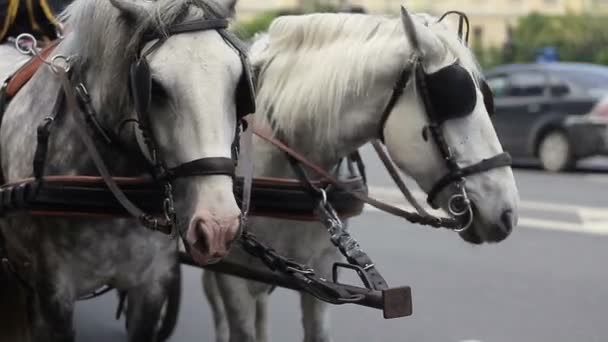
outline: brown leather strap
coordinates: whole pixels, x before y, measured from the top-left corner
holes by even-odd
[[[416,210],[420,215],[430,216],[428,212],[421,206],[412,194],[406,185],[399,171],[394,164],[384,149],[382,144],[379,140],[375,140],[371,143],[378,156],[384,165],[389,174],[406,199]]]
[[[353,192],[343,183],[334,177],[326,171],[277,139],[267,134],[257,127],[253,126],[253,131],[254,134],[278,148],[300,163],[324,178],[335,186],[341,189],[356,198],[380,210],[396,216],[404,218],[413,223],[431,226],[437,228],[455,228],[460,226],[460,223],[453,219],[447,218],[442,218],[431,216],[423,216],[410,212],[389,204],[385,203],[361,193]]]
[[[76,122],[76,130],[82,141],[86,147],[92,160],[104,182],[116,199],[124,208],[130,214],[135,218],[139,219],[145,226],[151,229],[161,231],[168,234],[172,232],[172,223],[164,220],[157,219],[146,213],[133,203],[120,188],[110,173],[102,157],[93,140],[87,131],[87,125],[84,121],[84,118],[79,115],[80,113],[74,86],[72,84],[66,72],[59,68],[57,75],[59,76],[66,98],[66,104],[69,112],[73,114]]]
[[[40,51],[38,56],[33,57],[13,74],[8,82],[6,89],[6,95],[7,99],[14,97],[23,86],[29,81],[44,62],[44,61],[54,50],[60,42],[60,40],[56,40]]]

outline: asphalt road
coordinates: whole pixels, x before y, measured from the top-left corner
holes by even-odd
[[[426,230],[372,210],[351,222],[351,230],[380,267],[390,284],[412,286],[415,314],[407,319],[383,320],[380,311],[349,305],[332,308],[333,336],[335,341],[364,341],[511,342],[515,341],[536,342],[608,342],[608,272],[604,263],[608,258],[608,208],[608,162],[597,160],[586,165],[582,171],[568,174],[551,175],[531,167],[516,169],[516,176],[522,199],[522,217],[520,226],[509,239],[498,245],[478,247],[467,245],[451,232]],[[171,341],[214,341],[210,313],[201,290],[199,270],[184,266],[184,295],[177,329]],[[125,341],[124,321],[113,321],[116,299],[112,293],[77,305],[75,322],[79,341]],[[271,299],[270,328],[272,341],[302,341],[297,295],[291,291],[277,290]],[[390,181],[380,181],[384,176],[375,160],[366,156],[375,192],[391,199]]]

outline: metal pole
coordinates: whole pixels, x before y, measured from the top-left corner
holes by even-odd
[[[382,310],[386,319],[410,316],[412,312],[411,287],[405,287],[393,288],[382,291],[373,290],[342,284],[338,285],[353,294],[359,294],[365,296],[361,301],[353,304],[359,305]],[[226,261],[211,265],[207,265],[201,268],[212,271],[231,275],[247,279],[281,287],[301,292],[306,292],[306,289],[300,286],[288,277],[271,271],[266,271],[251,269],[238,264]],[[195,267],[201,267],[193,261],[189,255],[181,251],[179,257],[181,263],[187,265]]]

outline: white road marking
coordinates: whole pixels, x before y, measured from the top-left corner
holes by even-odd
[[[585,175],[584,178],[585,180],[594,182],[608,184],[608,175],[603,175],[587,174],[589,175]]]
[[[535,218],[528,215],[519,218],[519,227],[583,233],[601,235],[608,235],[608,208],[593,207],[568,204],[534,201],[520,201],[521,209],[526,209],[551,213],[570,214],[574,215],[579,222]],[[400,207],[408,209],[413,209],[410,205],[405,202],[402,194],[395,189],[384,187],[372,187],[369,188],[371,195]],[[420,191],[414,191],[414,195],[421,203],[425,203],[425,194]],[[366,206],[366,211],[377,212],[378,210],[370,206]],[[433,211],[436,213],[442,213],[439,211]]]
[[[582,222],[581,223],[557,221],[553,220],[548,220],[525,217],[521,217],[518,224],[520,227],[531,228],[549,230],[571,232],[583,233],[599,235],[608,235],[608,226],[606,223],[602,224],[590,224]]]

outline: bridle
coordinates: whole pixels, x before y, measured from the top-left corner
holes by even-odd
[[[228,21],[224,19],[208,19],[202,20],[185,22],[171,26],[162,33],[158,32],[149,33],[144,36],[143,44],[156,40],[152,45],[140,54],[130,67],[130,87],[137,116],[138,132],[142,138],[145,149],[141,151],[150,164],[153,176],[158,181],[162,182],[167,196],[165,200],[165,207],[172,208],[173,202],[171,187],[171,181],[180,178],[185,178],[201,176],[223,175],[234,177],[236,160],[238,153],[238,143],[241,119],[246,115],[255,111],[255,100],[250,100],[248,104],[236,99],[244,89],[251,89],[249,94],[253,94],[253,88],[246,86],[252,83],[248,72],[249,66],[245,53],[233,38],[221,30],[228,28]],[[167,167],[165,160],[160,151],[159,145],[152,131],[149,114],[151,103],[152,84],[150,68],[146,58],[166,41],[169,36],[182,33],[206,30],[218,30],[226,42],[238,52],[243,68],[243,75],[239,83],[235,97],[237,108],[237,129],[233,143],[231,158],[221,157],[209,157],[201,158],[184,163],[172,168]],[[166,218],[172,217],[171,221],[175,221],[175,213],[171,208]]]
[[[203,176],[220,175],[234,177],[239,148],[240,132],[244,129],[242,121],[243,116],[255,112],[255,97],[249,63],[244,50],[235,38],[225,31],[229,22],[223,18],[208,18],[199,20],[187,21],[165,28],[162,32],[154,31],[144,34],[141,46],[152,43],[150,47],[141,51],[130,66],[129,85],[137,119],[127,119],[122,122],[118,134],[106,130],[99,121],[84,83],[76,80],[76,76],[69,72],[69,58],[55,55],[51,68],[61,79],[63,88],[57,103],[65,101],[69,112],[76,113],[77,132],[82,139],[102,179],[117,200],[130,215],[138,219],[145,227],[168,234],[172,234],[177,223],[174,205],[172,184],[175,179]],[[205,31],[214,29],[221,35],[225,42],[238,52],[243,68],[243,73],[236,90],[235,99],[237,106],[237,124],[231,158],[223,157],[207,157],[194,160],[169,168],[166,163],[152,129],[150,117],[152,82],[150,69],[146,57],[166,41],[170,36],[184,33]],[[155,181],[162,187],[165,198],[163,202],[164,217],[158,218],[142,210],[125,195],[111,175],[97,147],[96,139],[112,145],[112,139],[121,135],[120,131],[126,121],[137,123],[135,135],[142,139],[136,139],[143,158],[138,158],[148,162],[150,173]],[[36,153],[44,156],[39,164],[44,164],[48,147],[46,142],[38,146]],[[42,124],[48,136],[54,117]],[[42,178],[41,166],[35,174],[37,179]],[[61,60],[67,63],[67,67],[54,63]],[[56,116],[61,110],[61,103],[54,110]],[[85,115],[80,116],[78,111]]]
[[[402,71],[393,89],[392,95],[383,112],[380,131],[380,139],[384,141],[383,132],[387,121],[393,111],[395,106],[403,94],[408,82],[413,79],[417,90],[421,97],[428,120],[428,125],[424,128],[423,136],[428,138],[429,133],[438,148],[442,158],[445,162],[448,172],[436,182],[428,193],[427,203],[436,209],[440,206],[436,203],[437,196],[448,186],[453,185],[458,189],[458,193],[451,196],[448,201],[448,210],[450,214],[464,222],[461,228],[455,231],[463,231],[469,228],[473,220],[474,213],[473,206],[468,197],[465,186],[467,176],[485,172],[496,168],[507,167],[511,165],[511,156],[505,152],[466,167],[460,167],[455,156],[446,140],[442,130],[443,123],[447,120],[455,118],[461,118],[471,114],[476,104],[476,83],[468,71],[456,62],[431,74],[426,73],[421,62],[422,54],[413,23],[408,19],[403,20],[405,31],[414,49],[414,53]],[[468,38],[468,20],[462,12],[451,11],[442,16],[439,21],[443,20],[448,14],[456,14],[460,16],[459,33],[461,38],[466,42]],[[488,112],[493,113],[492,93],[486,83],[480,79],[480,88],[484,96],[484,103]],[[402,18],[410,18],[406,10],[402,7]],[[463,19],[467,25],[466,37],[463,37]]]

